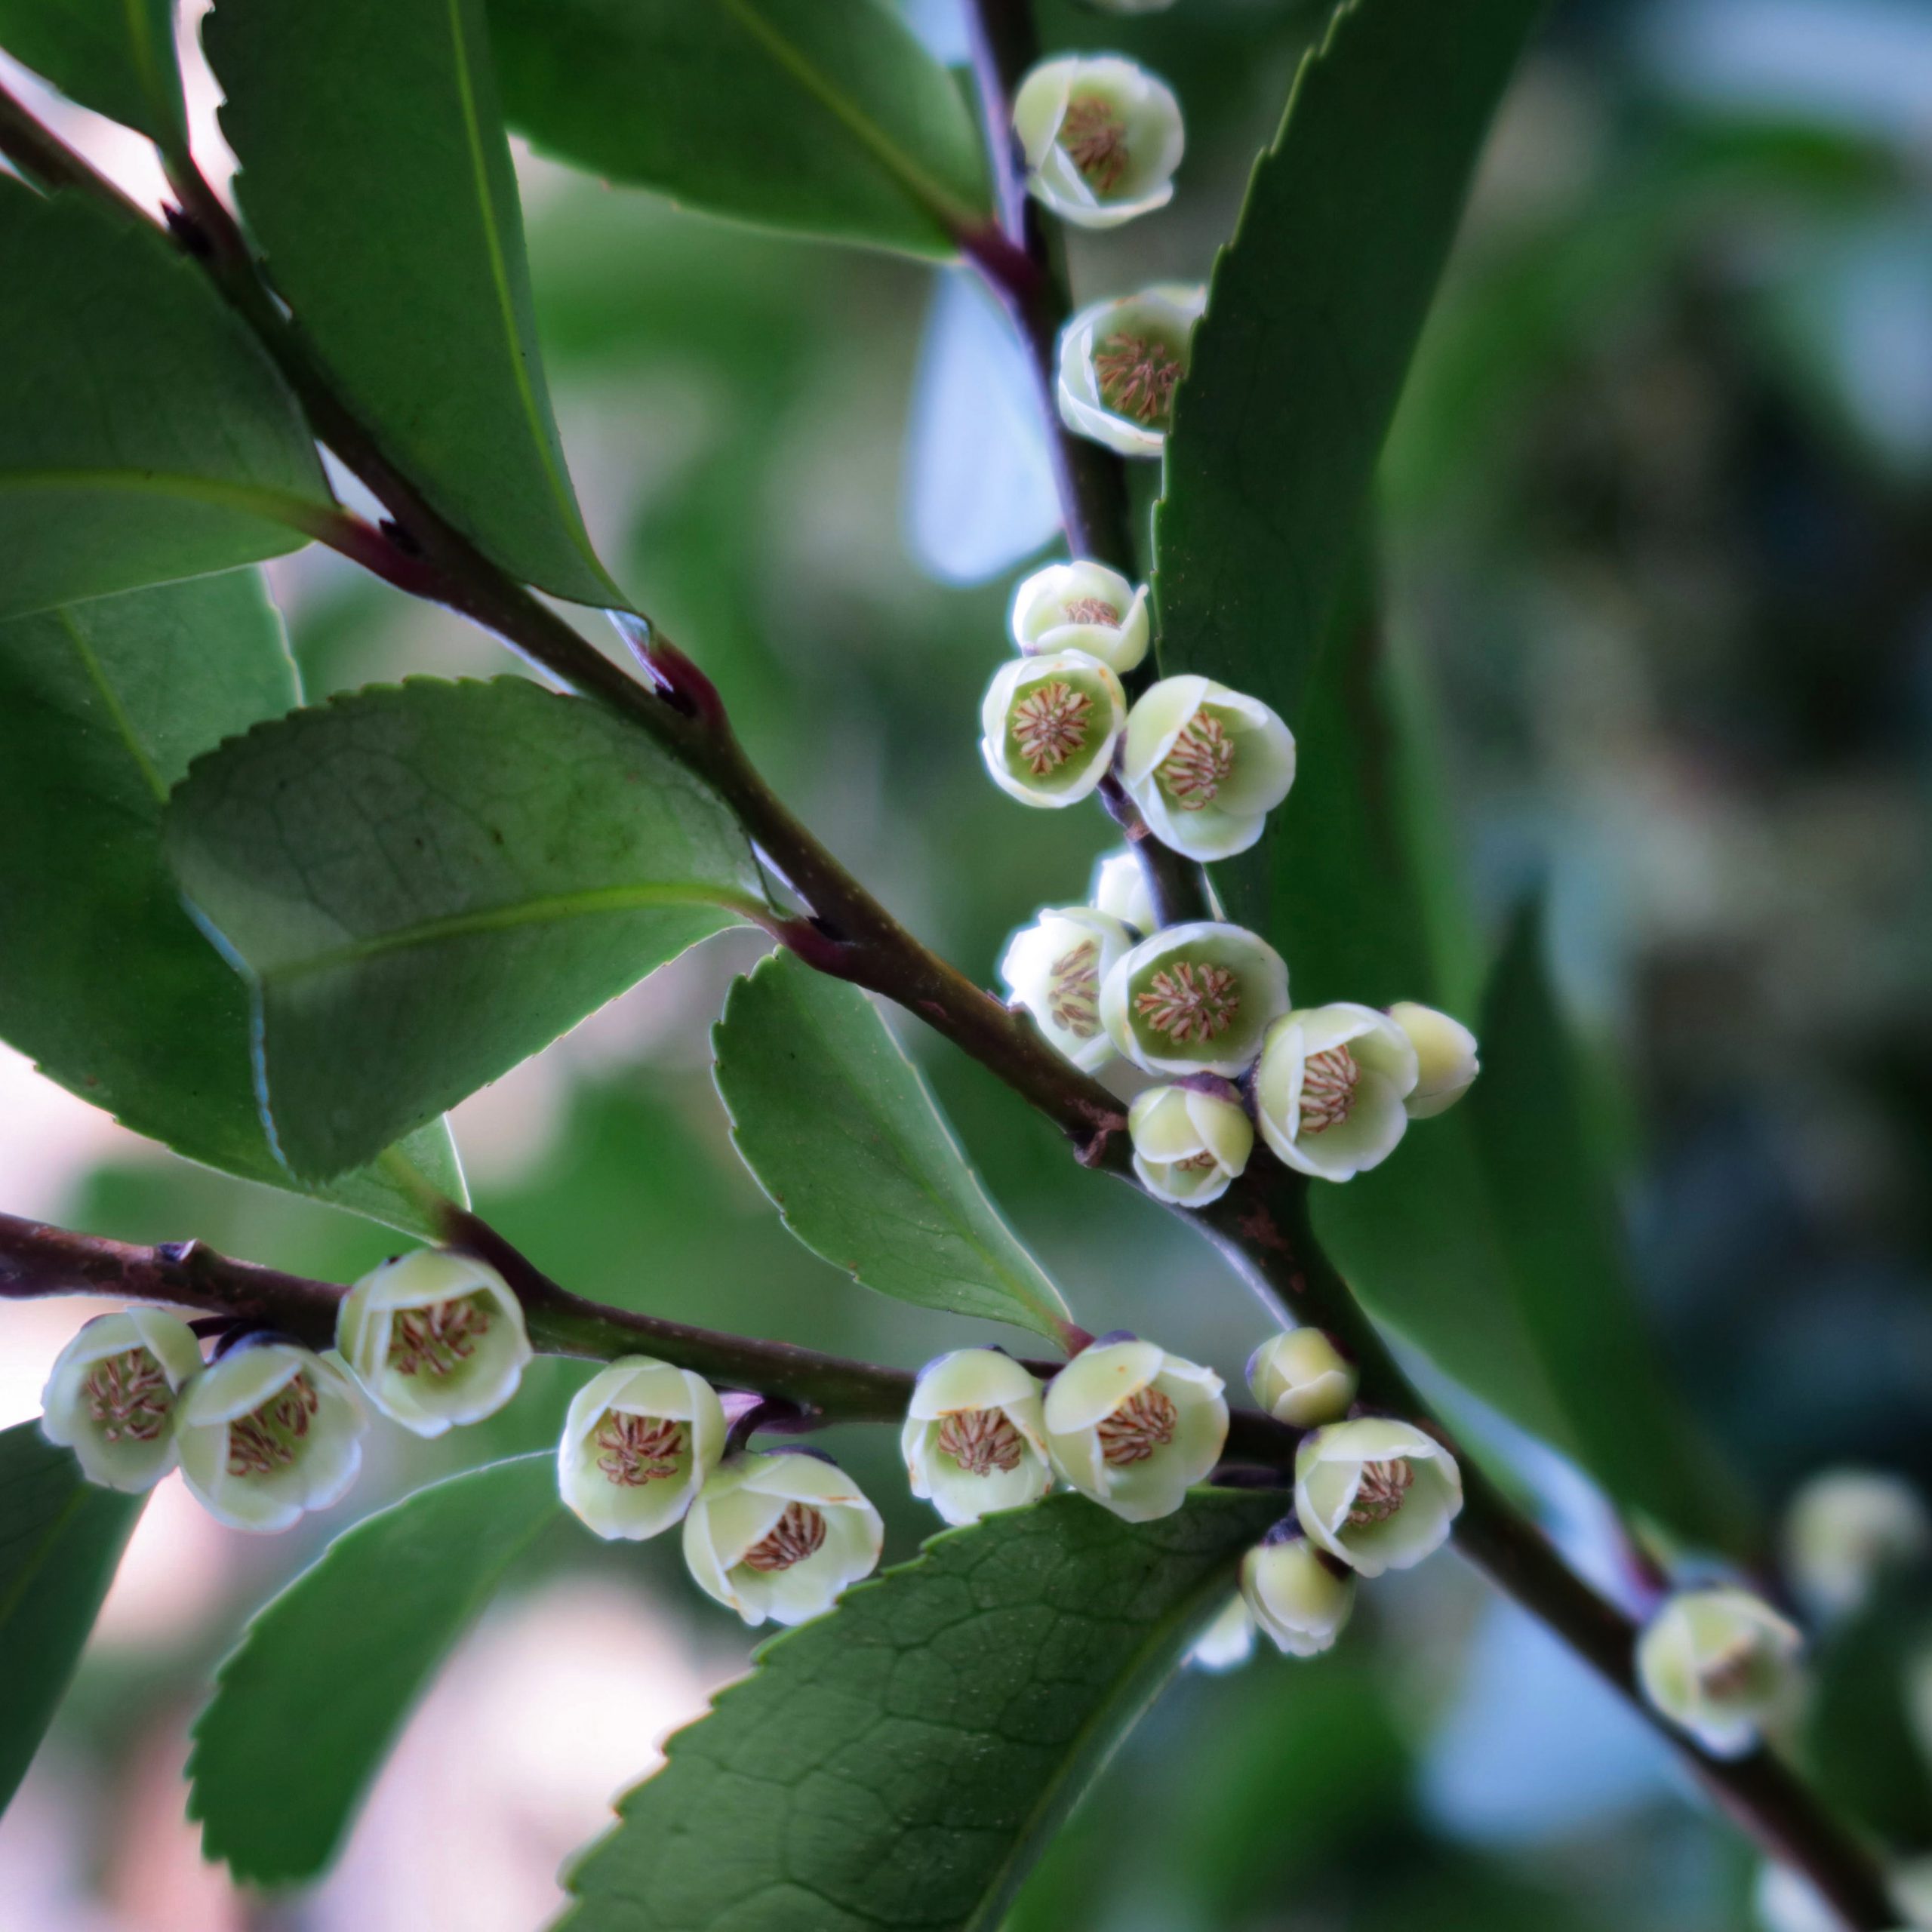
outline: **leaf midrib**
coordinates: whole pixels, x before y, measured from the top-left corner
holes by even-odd
[[[98,657],[66,607],[59,607],[53,614],[69,638],[87,678],[100,696],[108,716],[158,805],[165,805],[168,790],[146,749],[140,743],[128,710],[108,678]]]
[[[331,519],[328,507],[319,501],[288,491],[259,486],[238,485],[185,473],[152,469],[92,468],[0,470],[0,492],[50,489],[107,489],[143,494],[179,497],[217,508],[239,511],[288,525],[311,537],[319,536]]]

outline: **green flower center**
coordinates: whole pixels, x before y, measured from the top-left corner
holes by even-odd
[[[597,1466],[614,1486],[641,1487],[653,1481],[680,1475],[689,1437],[685,1424],[670,1419],[608,1411],[592,1438],[598,1452]]]
[[[1085,746],[1094,701],[1090,695],[1056,678],[1035,688],[1013,708],[1010,730],[1020,756],[1034,777],[1044,777],[1055,771]]]
[[[265,1477],[294,1463],[320,1407],[320,1397],[304,1374],[298,1374],[264,1404],[228,1425],[227,1473],[235,1477]]]
[[[1232,1026],[1241,1008],[1239,984],[1236,974],[1225,967],[1183,959],[1157,970],[1134,1001],[1135,1009],[1148,1028],[1178,1045],[1208,1042]]]
[[[82,1385],[89,1416],[107,1443],[125,1439],[147,1443],[158,1438],[165,1429],[172,1406],[173,1392],[159,1362],[149,1349],[138,1346],[99,1360]]]
[[[1174,394],[1184,372],[1180,357],[1169,344],[1154,335],[1138,335],[1121,332],[1106,337],[1098,346],[1093,363],[1101,401],[1112,413],[1151,427],[1165,428],[1171,417]]]
[[[966,1473],[983,1477],[996,1470],[1008,1473],[1020,1466],[1023,1450],[1022,1438],[1004,1410],[974,1409],[951,1413],[943,1420],[937,1435],[937,1446]]]
[[[1237,746],[1220,718],[1209,711],[1198,711],[1181,731],[1168,755],[1156,768],[1155,777],[1161,789],[1177,808],[1185,811],[1200,811],[1212,802],[1234,770]]]
[[[1338,1046],[1309,1056],[1304,1064],[1300,1106],[1300,1134],[1304,1137],[1315,1136],[1348,1119],[1362,1070],[1346,1046]]]
[[[1352,1526],[1364,1527],[1386,1521],[1397,1514],[1415,1478],[1413,1466],[1406,1457],[1371,1463],[1363,1466],[1356,1492],[1346,1520]]]
[[[1099,948],[1097,940],[1084,938],[1052,963],[1049,969],[1048,1005],[1051,1018],[1056,1026],[1083,1041],[1095,1037],[1101,1029],[1097,1007]]]
[[[423,1375],[435,1380],[448,1377],[474,1354],[478,1343],[492,1327],[492,1312],[482,1297],[473,1294],[398,1312],[393,1316],[386,1359],[388,1366],[404,1376]]]
[[[783,1571],[810,1557],[823,1545],[827,1533],[825,1519],[820,1511],[801,1501],[791,1502],[777,1521],[762,1540],[747,1551],[742,1560],[746,1566],[766,1574]]]
[[[1164,1392],[1150,1385],[1130,1397],[1097,1426],[1103,1461],[1111,1466],[1125,1466],[1149,1457],[1172,1441],[1178,1422],[1177,1407]]]
[[[1111,192],[1130,163],[1126,126],[1113,104],[1100,95],[1086,95],[1070,100],[1060,125],[1057,142],[1088,185],[1101,196]]]

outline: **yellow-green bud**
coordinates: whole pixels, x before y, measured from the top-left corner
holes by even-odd
[[[1134,1172],[1150,1194],[1161,1201],[1198,1208],[1218,1199],[1246,1167],[1254,1146],[1254,1129],[1231,1086],[1218,1081],[1223,1091],[1217,1094],[1193,1085],[1163,1085],[1144,1090],[1131,1103],[1128,1116]]]
[[[1241,1568],[1242,1595],[1257,1626],[1284,1652],[1305,1658],[1331,1647],[1352,1611],[1355,1590],[1353,1576],[1337,1576],[1307,1539],[1297,1536],[1266,1542],[1247,1552]]]
[[[1406,1112],[1411,1120],[1431,1118],[1446,1110],[1466,1093],[1480,1072],[1478,1041],[1469,1029],[1445,1014],[1412,1001],[1398,1001],[1387,1010],[1389,1016],[1407,1038],[1416,1054],[1418,1072],[1416,1084],[1405,1099]]]
[[[1246,1371],[1250,1388],[1257,1403],[1275,1420],[1298,1428],[1310,1428],[1342,1420],[1354,1401],[1358,1386],[1359,1374],[1325,1334],[1316,1328],[1301,1327],[1278,1333],[1266,1340],[1251,1355]]]

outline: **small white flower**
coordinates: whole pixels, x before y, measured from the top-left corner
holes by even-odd
[[[1131,1339],[1091,1345],[1060,1371],[1046,1392],[1044,1415],[1048,1447],[1055,1469],[1073,1487],[1129,1522],[1154,1520],[1180,1509],[1189,1486],[1204,1479],[1219,1461],[1229,1424],[1221,1379],[1211,1370],[1169,1354],[1151,1342]]]
[[[1311,1428],[1342,1420],[1356,1397],[1360,1377],[1354,1364],[1343,1356],[1327,1335],[1315,1327],[1300,1327],[1272,1334],[1255,1350],[1247,1366],[1247,1379],[1256,1400],[1274,1419],[1297,1428]]]
[[[1105,565],[1090,561],[1050,565],[1022,581],[1014,595],[1010,620],[1014,640],[1023,655],[1033,656],[1074,651],[1095,658],[1123,676],[1137,667],[1146,654],[1151,636],[1147,591]]]
[[[1353,1575],[1337,1575],[1305,1537],[1297,1536],[1265,1543],[1247,1552],[1241,1568],[1242,1596],[1257,1626],[1284,1653],[1306,1658],[1331,1648],[1352,1611],[1355,1586]]]
[[[1013,101],[1013,124],[1028,164],[1028,189],[1044,207],[1074,226],[1091,229],[1112,227],[1164,206],[1174,195],[1172,177],[1183,155],[1184,128],[1178,101],[1168,85],[1132,61],[1118,57],[1069,55],[1043,62],[1024,77]]]
[[[1881,1575],[1891,1567],[1924,1562],[1932,1555],[1932,1521],[1918,1493],[1901,1478],[1880,1472],[1844,1467],[1820,1472],[1804,1484],[1789,1505],[1782,1535],[1786,1567],[1793,1591],[1812,1615],[1824,1621],[1852,1614],[1867,1600]]]
[[[841,1592],[874,1568],[882,1549],[883,1526],[878,1512],[851,1479],[835,1466],[807,1453],[746,1453],[725,1461],[706,1483],[684,1521],[683,1547],[687,1564],[700,1586],[753,1626],[768,1619],[787,1626],[801,1623],[830,1608]]]
[[[1660,1713],[1690,1733],[1710,1752],[1724,1758],[1744,1755],[1756,1743],[1760,1724],[1786,1708],[1796,1684],[1795,1662],[1802,1643],[1798,1629],[1758,1598],[1737,1588],[1719,1587],[1681,1592],[1669,1599],[1646,1626],[1637,1645],[1636,1670],[1644,1695]]]
[[[1063,651],[1011,661],[996,672],[982,704],[982,751],[990,774],[1001,789],[1025,804],[1045,808],[1064,808],[1088,796],[1106,776],[1127,713],[1124,691],[1112,669],[1083,652]]]
[[[1205,309],[1205,287],[1163,283],[1135,294],[1094,303],[1072,316],[1061,333],[1058,352],[1057,398],[1061,417],[1068,427],[1124,457],[1158,457],[1173,414],[1175,394],[1186,372],[1192,330]]]
[[[1147,1088],[1132,1101],[1128,1117],[1134,1171],[1147,1191],[1158,1200],[1195,1207],[1203,1207],[1219,1198],[1246,1166],[1254,1146],[1254,1129],[1232,1088],[1222,1082],[1224,1091],[1218,1094],[1191,1086],[1164,1085]]]
[[[88,1321],[57,1356],[45,1387],[41,1431],[50,1442],[72,1449],[88,1481],[131,1494],[146,1491],[176,1466],[174,1425],[181,1390],[203,1367],[199,1343],[185,1321],[162,1310],[135,1308]]]
[[[656,1536],[682,1518],[723,1455],[728,1429],[719,1399],[709,1383],[695,1373],[641,1355],[617,1358],[580,1389],[570,1406],[558,1448],[558,1482],[562,1501],[594,1532],[604,1539],[638,1540]]]
[[[1247,850],[1259,840],[1269,813],[1287,796],[1296,775],[1296,741],[1281,718],[1266,703],[1205,678],[1192,675],[1165,678],[1153,685],[1134,704],[1127,724],[1121,779],[1157,838],[1171,849],[1199,862],[1222,859]]]
[[[1139,855],[1130,847],[1103,856],[1096,864],[1090,886],[1089,903],[1093,909],[1122,922],[1142,937],[1157,931],[1161,922]]]
[[[1457,1463],[1439,1441],[1413,1425],[1390,1418],[1371,1417],[1327,1425],[1305,1438],[1297,1454],[1294,1494],[1297,1516],[1308,1539],[1367,1577],[1414,1567],[1442,1545],[1463,1503],[1463,1487]]]
[[[1021,1364],[995,1349],[973,1348],[953,1352],[928,1363],[917,1378],[900,1443],[913,1495],[930,1501],[949,1524],[972,1524],[990,1512],[1030,1504],[1044,1495],[1053,1481],[1045,1441],[1041,1386]]]
[[[1183,1660],[1189,1665],[1217,1673],[1231,1670],[1249,1661],[1254,1649],[1255,1623],[1243,1596],[1238,1590],[1215,1616]]]
[[[1086,907],[1044,909],[1011,939],[998,967],[999,975],[1014,1000],[1032,1015],[1044,1035],[1073,1065],[1089,1072],[1111,1059],[1114,1049],[1100,1022],[1099,990],[1107,974],[1134,944],[1133,936],[1118,920]]]
[[[339,1307],[337,1346],[374,1406],[419,1436],[434,1438],[457,1425],[472,1423],[494,1414],[510,1400],[532,1355],[520,1303],[501,1275],[485,1263],[448,1251],[423,1248],[386,1262],[359,1280]]]
[[[288,1529],[306,1512],[326,1509],[344,1495],[360,1467],[365,1418],[350,1380],[325,1358],[291,1343],[264,1341],[241,1345],[212,1363],[190,1383],[180,1404],[176,1426],[181,1469],[188,1487],[217,1520],[239,1530],[266,1533]]]
[[[1288,1007],[1288,971],[1279,955],[1258,936],[1230,924],[1200,921],[1164,928],[1132,949],[1117,961],[1102,981],[1101,1020],[1117,1050],[1149,1072],[1238,1074],[1256,1057],[1267,1029]]]
[[[1346,1002],[1290,1012],[1271,1026],[1263,1048],[1254,1088],[1257,1121],[1266,1143],[1286,1164],[1312,1177],[1340,1182],[1377,1165],[1395,1149],[1408,1123],[1404,1102],[1417,1083],[1417,1057],[1407,1035],[1390,1018],[1367,1007]]]
[[[1407,1114],[1411,1120],[1432,1118],[1445,1111],[1465,1094],[1481,1072],[1476,1038],[1469,1029],[1447,1014],[1413,1001],[1398,1001],[1388,1009],[1388,1017],[1402,1030],[1416,1053],[1418,1071],[1416,1084],[1404,1101]]]

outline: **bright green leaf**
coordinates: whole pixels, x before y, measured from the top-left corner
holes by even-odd
[[[48,1444],[33,1421],[0,1432],[0,1810],[4,1810],[23,1777],[69,1680],[145,1499],[89,1485],[69,1451]]]
[[[205,26],[205,46],[226,97],[222,125],[242,165],[237,192],[276,287],[342,391],[379,436],[386,454],[453,522],[516,576],[561,596],[603,606],[624,601],[593,555],[564,461],[537,347],[515,181],[503,129],[481,0],[225,0]]]
[[[540,149],[608,177],[658,190],[691,207],[775,227],[937,257],[955,254],[958,230],[989,219],[981,142],[960,88],[881,0],[488,0],[509,117]]]
[[[0,624],[0,1034],[69,1090],[192,1158],[259,1182],[297,1187],[267,1143],[254,1094],[247,988],[186,916],[160,844],[164,801],[193,755],[300,701],[279,620],[254,572],[232,572],[73,605]],[[420,1210],[389,1173],[371,1171],[306,1192],[401,1226],[428,1232]],[[436,1122],[399,1150],[435,1188],[458,1195],[463,1186],[446,1128]]]
[[[1164,669],[1204,673],[1267,700],[1293,723],[1314,657],[1340,602],[1358,546],[1374,473],[1491,117],[1544,0],[1355,0],[1339,9],[1323,44],[1303,61],[1277,140],[1257,163],[1235,235],[1218,261],[1166,451],[1164,497],[1155,526]]]
[[[404,1721],[442,1661],[500,1586],[509,1568],[560,1512],[554,1457],[547,1452],[490,1465],[424,1488],[357,1524],[257,1614],[218,1675],[214,1696],[195,1726],[188,1814],[202,1823],[205,1856],[227,1863],[238,1881],[267,1887],[310,1879],[329,1863]]]
[[[173,0],[0,0],[0,47],[75,100],[147,134],[168,150],[179,152],[186,147],[186,127],[181,82],[174,38]]]
[[[752,1676],[721,1694],[710,1715],[671,1740],[665,1768],[621,1802],[620,1825],[584,1854],[568,1878],[578,1902],[558,1932],[991,1932],[1041,1850],[1164,1681],[1192,1637],[1229,1595],[1238,1558],[1281,1512],[1280,1497],[1201,1491],[1177,1515],[1141,1526],[1124,1524],[1083,1499],[1066,1495],[934,1538],[921,1558],[848,1593],[835,1613],[764,1647]]]
[[[716,1078],[740,1152],[799,1240],[867,1287],[918,1306],[1014,1323],[1060,1340],[1067,1311],[1051,1281],[1002,1220],[955,1143],[928,1091],[867,997],[856,987],[815,973],[789,952],[775,952],[734,985],[713,1035]]]
[[[43,198],[14,180],[0,176],[0,617],[253,561],[298,547],[331,506],[310,435],[278,374],[193,264],[177,256],[158,232],[124,221],[71,193]]]
[[[422,681],[368,690],[263,725],[196,763],[168,808],[168,848],[189,899],[250,978],[255,995],[263,1096],[282,1155],[300,1175],[330,1175],[365,1160],[509,1068],[693,943],[763,905],[761,884],[746,838],[719,801],[636,727],[598,704],[507,678],[490,684]]]

